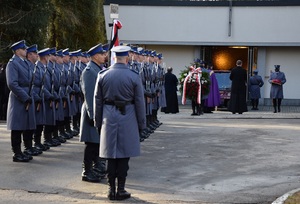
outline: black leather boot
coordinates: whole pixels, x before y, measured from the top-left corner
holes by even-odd
[[[255,110],[258,110],[259,99],[255,99]]]
[[[42,153],[42,151],[34,148],[32,146],[32,137],[31,139],[26,138],[25,140],[24,138],[24,143],[25,149],[23,153],[24,154],[28,156],[36,156]]]
[[[43,130],[43,126],[41,125],[37,125],[37,128],[34,134],[34,147],[39,150],[42,151],[46,151],[50,148],[48,147],[47,147],[42,144],[41,143],[41,134]]]
[[[53,135],[53,139],[54,139],[60,142],[61,143],[65,143],[66,141],[66,139],[58,134],[58,126],[55,126],[54,129]]]
[[[255,99],[251,99],[252,109],[250,110],[255,110]]]
[[[92,167],[92,163],[88,162],[89,161],[84,161],[83,165],[82,180],[83,181],[91,182],[95,183],[100,182],[100,178],[96,177],[93,172]]]
[[[107,196],[109,200],[116,200],[116,195],[115,182],[115,178],[108,178],[108,182],[109,188]]]
[[[131,197],[131,194],[126,191],[125,188],[126,178],[118,178],[118,187],[116,195],[116,200],[122,200],[127,199]]]
[[[57,144],[52,142],[52,137],[51,133],[44,133],[44,138],[45,140],[43,145],[50,148],[51,147],[59,146]]]
[[[276,99],[273,99],[273,100],[274,113],[277,113],[277,103]]]
[[[197,110],[197,115],[203,115],[203,112],[201,104],[197,104],[196,106]]]
[[[192,102],[192,114],[190,115],[194,116],[192,115],[197,115],[196,110],[196,103],[193,99]]]
[[[278,112],[281,112],[281,100],[283,99],[278,99]]]
[[[65,139],[70,139],[73,137],[69,137],[71,136],[65,132],[64,125],[60,125],[58,126],[59,136],[64,138]]]
[[[16,146],[12,148],[12,149],[14,153],[13,158],[13,162],[29,162],[30,158],[25,155],[21,152],[21,147],[16,147]]]
[[[94,160],[93,163],[93,171],[97,173],[97,175],[101,178],[105,178],[106,172],[106,160],[97,156]]]

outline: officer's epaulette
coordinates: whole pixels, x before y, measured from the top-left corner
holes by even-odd
[[[12,58],[9,60],[10,62],[14,61],[14,58]]]
[[[90,70],[90,68],[92,67],[88,66],[84,69],[89,70]]]
[[[131,71],[137,74],[139,74],[138,71],[131,69],[130,68]]]

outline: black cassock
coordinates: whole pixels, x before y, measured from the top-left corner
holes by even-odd
[[[178,105],[177,90],[178,80],[176,76],[174,74],[170,73],[166,73],[165,76],[165,86],[166,104],[167,106],[161,110],[163,111],[161,112],[170,113],[178,113],[179,111]]]
[[[241,67],[238,66],[238,67],[233,68],[230,75],[230,79],[232,80],[231,93],[229,108],[229,112],[230,111],[233,113],[240,113],[247,112],[246,96],[247,72],[247,71]]]

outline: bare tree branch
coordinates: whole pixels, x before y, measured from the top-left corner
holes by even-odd
[[[15,15],[11,17],[7,17],[7,19],[2,22],[1,22],[3,18],[6,18],[4,17],[2,18],[0,22],[0,25],[9,25],[18,23],[20,20],[32,12],[33,10],[26,12],[25,13],[21,11],[20,9],[19,12]],[[15,18],[19,18],[18,19],[14,20]],[[24,13],[23,15],[20,14]]]

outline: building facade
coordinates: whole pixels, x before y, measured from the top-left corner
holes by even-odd
[[[227,1],[167,0],[161,1],[157,0],[149,1],[138,0],[126,1],[117,0],[113,1],[105,1],[104,9],[107,33],[107,39],[110,40],[111,29],[108,25],[112,22],[110,15],[110,3],[119,4],[119,19],[123,26],[119,33],[119,39],[123,42],[137,45],[163,53],[164,59],[167,66],[172,66],[175,74],[178,76],[181,70],[190,65],[195,58],[202,59],[213,64],[214,69],[229,70],[234,67],[237,59],[243,60],[243,66],[247,71],[250,77],[253,70],[258,69],[266,84],[262,88],[262,98],[260,103],[267,105],[271,104],[269,93],[271,86],[268,82],[270,72],[274,70],[274,65],[279,64],[287,79],[284,89],[284,96],[283,105],[300,105],[300,93],[297,89],[300,72],[300,26],[298,22],[300,18],[300,2],[296,0],[256,1]]]

